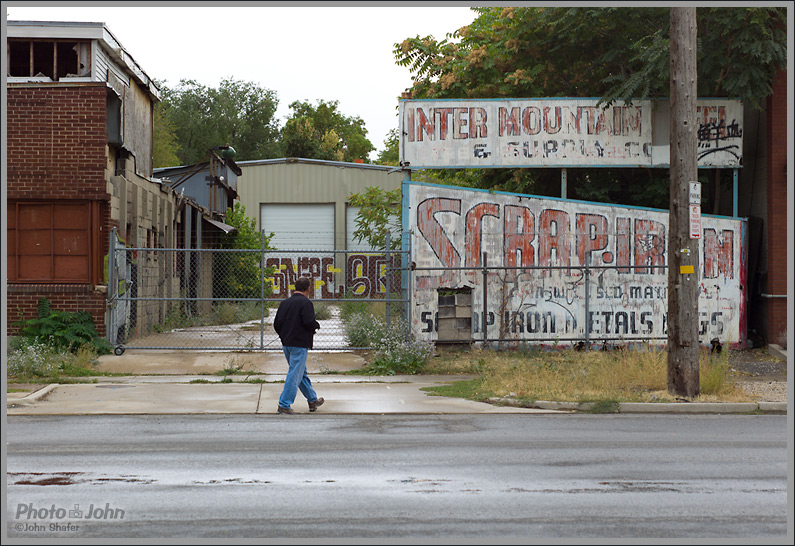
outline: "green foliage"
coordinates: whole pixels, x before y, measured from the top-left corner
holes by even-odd
[[[352,235],[357,242],[366,241],[372,249],[385,249],[387,233],[391,233],[391,250],[399,249],[401,245],[400,234],[402,230],[401,221],[402,199],[402,189],[388,191],[378,187],[371,186],[367,188],[363,194],[353,194],[349,196],[349,205],[361,207],[356,219],[356,228]]]
[[[215,285],[218,292],[217,297],[238,298],[260,298],[262,294],[262,276],[269,277],[274,274],[274,268],[261,268],[262,254],[255,252],[240,252],[238,253],[225,253],[214,262],[214,274],[219,281]],[[237,229],[222,236],[220,248],[229,249],[252,250],[271,249],[270,243],[273,233],[267,236],[257,231],[256,226],[256,219],[247,217],[245,207],[240,202],[236,202],[233,208],[227,209],[225,219],[226,223]],[[272,293],[272,285],[266,281],[264,286],[266,298]]]
[[[731,373],[728,351],[724,353],[714,354],[705,351],[701,353],[699,361],[699,386],[701,395],[719,395],[732,390]]]
[[[154,115],[153,124],[153,168],[177,166],[181,164],[178,155],[180,148],[174,125],[163,113],[163,102],[156,104],[153,114]]]
[[[387,137],[384,142],[384,149],[379,152],[376,161],[377,164],[382,165],[397,166],[399,163],[399,141],[397,129],[393,127],[388,133]]]
[[[178,147],[175,152],[180,164],[187,165],[202,161],[210,149],[216,146],[230,144],[235,148],[237,161],[275,158],[281,155],[278,122],[275,117],[278,104],[276,92],[261,87],[255,83],[226,78],[222,80],[217,88],[206,87],[193,80],[182,79],[173,89],[161,83],[163,116],[174,130]]]
[[[440,396],[462,398],[478,401],[484,401],[495,396],[493,392],[483,389],[483,378],[477,378],[469,380],[457,381],[450,384],[427,387],[419,389],[434,396]]]
[[[366,366],[366,374],[377,375],[412,374],[421,373],[432,354],[433,348],[432,344],[411,339],[406,325],[397,317],[393,318],[389,327],[381,318],[366,312],[355,312],[343,315],[344,329],[350,346],[364,348],[375,348],[375,352],[371,362]]]
[[[215,325],[238,324],[260,319],[262,307],[260,302],[252,301],[233,302],[225,301],[215,303],[209,313],[189,314],[183,305],[172,305],[162,322],[153,327],[153,331],[160,333],[180,328]],[[270,304],[266,302],[264,308],[265,317],[269,312]]]
[[[24,337],[18,339],[14,346],[9,348],[7,359],[7,376],[17,382],[67,382],[66,378],[75,376],[110,375],[106,373],[93,370],[98,352],[95,346],[90,343],[83,344],[71,351],[31,337]]]
[[[382,336],[377,342],[377,350],[372,361],[368,365],[369,372],[374,375],[415,374],[422,372],[426,363],[433,353],[433,345],[426,342],[411,339],[405,325],[399,320],[393,320],[393,324],[389,327],[384,326]]]
[[[339,102],[318,100],[316,107],[305,101],[296,101],[289,105],[293,111],[282,132],[282,140],[286,156],[291,157],[339,161],[368,160],[368,153],[375,149],[366,136],[367,132],[362,119],[358,117],[348,117],[338,111]]]
[[[95,328],[92,315],[85,311],[72,312],[52,310],[50,302],[47,298],[41,298],[37,306],[37,318],[21,321],[16,324],[21,327],[20,335],[36,342],[49,345],[59,350],[75,351],[84,344],[91,344],[101,354],[111,353],[111,347],[105,340],[101,338]]]
[[[331,309],[328,304],[320,303],[314,304],[314,308],[316,320],[327,320],[333,317]]]
[[[669,7],[582,8],[578,7],[488,7],[472,9],[477,15],[473,23],[446,35],[444,39],[417,36],[393,45],[396,63],[409,69],[415,84],[404,94],[417,99],[434,98],[601,97],[602,102],[669,96]],[[700,7],[698,11],[698,94],[702,97],[736,97],[758,107],[770,92],[773,77],[786,63],[786,8]],[[568,198],[668,209],[669,178],[666,170],[636,169],[568,169]],[[560,194],[560,173],[555,169],[437,169],[418,172],[417,180],[554,197]]]

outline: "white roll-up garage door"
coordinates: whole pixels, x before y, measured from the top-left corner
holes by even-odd
[[[357,243],[353,235],[356,229],[356,219],[361,207],[348,205],[346,209],[346,249],[361,252],[372,251],[369,243],[365,239]],[[400,221],[396,215],[390,215],[390,223],[394,226],[398,226]],[[396,228],[392,232],[392,238],[397,240],[400,236],[400,230]]]
[[[271,240],[271,246],[277,249],[290,250],[334,250],[334,204],[261,204],[260,209],[260,227],[267,234],[273,232],[274,236]]]

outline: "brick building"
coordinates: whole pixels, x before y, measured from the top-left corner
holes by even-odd
[[[96,329],[103,335],[106,329],[107,259],[111,229],[115,228],[126,245],[174,246],[180,218],[178,194],[171,188],[152,178],[153,132],[153,106],[160,100],[158,88],[102,23],[8,21],[7,44],[7,169],[7,324],[35,316],[37,301],[47,297],[56,309],[72,311],[85,310],[94,316]]]
[[[787,94],[787,71],[781,70],[772,84],[772,94],[767,98],[766,119],[766,140],[767,154],[766,161],[767,197],[766,201],[767,233],[766,243],[767,251],[766,283],[762,286],[761,296],[763,301],[766,323],[765,329],[767,342],[784,345],[788,331],[787,300],[790,273],[787,268],[787,257],[792,247],[787,235],[791,232],[787,210],[789,200],[787,182],[788,172],[787,157],[789,149],[787,134],[788,129]],[[789,191],[793,190],[790,184]]]

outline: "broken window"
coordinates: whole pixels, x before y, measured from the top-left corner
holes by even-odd
[[[89,41],[58,40],[24,40],[8,39],[8,61],[7,77],[47,77],[55,81],[67,77],[81,77],[90,76],[90,57],[91,45]]]

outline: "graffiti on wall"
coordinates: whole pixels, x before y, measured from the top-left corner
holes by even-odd
[[[573,202],[475,190],[410,183],[403,190],[409,192],[409,221],[412,228],[412,260],[419,270],[413,279],[412,294],[413,307],[412,328],[420,337],[435,339],[438,291],[470,287],[481,294],[473,296],[472,323],[473,340],[486,328],[490,336],[524,340],[590,336],[652,338],[667,336],[667,243],[668,215],[665,211]],[[744,325],[745,221],[722,217],[705,217],[699,253],[699,307],[701,336],[739,343]],[[485,278],[488,303],[484,321],[482,290]],[[421,268],[440,268],[425,272]],[[585,265],[592,267],[586,275]]]
[[[400,104],[400,157],[403,164],[419,167],[594,166],[643,166],[664,165],[669,163],[667,142],[654,142],[654,126],[668,127],[667,110],[655,108],[654,100],[635,101],[630,105],[618,102],[608,106],[598,106],[598,99],[548,99],[487,99],[403,100]],[[742,102],[723,99],[702,99],[697,102],[698,132],[698,159],[701,166],[739,166],[742,158]]]
[[[352,253],[344,256],[344,268],[339,266],[333,254],[318,253],[310,255],[297,255],[293,254],[267,257],[265,263],[266,267],[274,267],[274,275],[265,279],[272,285],[272,297],[285,298],[293,294],[295,282],[299,277],[310,277],[313,281],[310,290],[310,299],[328,299],[353,298],[372,299],[383,298],[387,291],[387,257],[383,254],[361,253]],[[400,287],[399,269],[401,260],[396,256],[391,256],[393,270],[390,280],[392,288]]]

